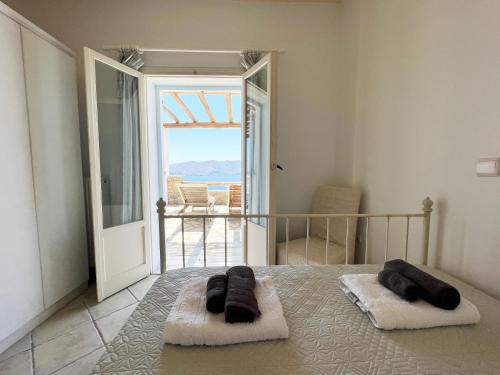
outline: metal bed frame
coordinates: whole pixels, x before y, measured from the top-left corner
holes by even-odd
[[[228,219],[239,219],[245,223],[245,233],[243,245],[243,259],[246,264],[248,249],[248,219],[266,219],[267,237],[269,233],[269,220],[285,220],[285,241],[286,264],[288,263],[289,224],[291,219],[305,219],[307,223],[307,233],[305,249],[306,257],[306,263],[308,263],[308,248],[311,219],[326,219],[326,239],[330,238],[330,219],[335,218],[346,218],[346,244],[345,248],[346,256],[346,264],[348,264],[349,242],[349,218],[365,219],[365,226],[364,263],[367,264],[368,260],[370,218],[385,218],[386,224],[384,260],[387,260],[389,249],[390,222],[392,218],[406,218],[405,257],[406,261],[408,256],[410,218],[422,218],[423,222],[422,241],[422,264],[427,265],[428,259],[430,224],[433,202],[428,196],[422,203],[422,213],[391,213],[369,214],[238,214],[197,214],[165,215],[166,202],[161,198],[157,201],[157,210],[159,222],[159,236],[161,273],[165,273],[167,268],[165,221],[171,219],[181,219],[182,245],[182,252],[183,268],[185,268],[185,232],[184,223],[185,219],[201,219],[203,226],[203,262],[205,268],[207,263],[206,232],[206,221],[218,218],[224,218],[225,238],[224,242],[225,266],[227,266],[227,227]],[[326,240],[325,249],[325,264],[328,264],[329,245],[330,241]],[[269,266],[269,248],[266,248],[266,259]]]

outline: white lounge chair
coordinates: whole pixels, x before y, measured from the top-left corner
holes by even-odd
[[[361,195],[361,192],[356,189],[326,185],[318,188],[315,194],[311,213],[326,214],[343,214],[358,213]],[[328,259],[327,264],[340,264],[345,263],[346,239],[346,235],[347,223],[345,218],[330,218],[329,230]],[[307,257],[310,265],[321,265],[325,264],[326,250],[326,219],[311,219],[311,223]],[[288,264],[293,265],[297,265],[306,264],[306,245],[307,239],[305,237],[292,240],[288,242]],[[357,223],[357,219],[349,218],[348,259],[348,263],[354,263],[355,243]],[[277,243],[277,264],[286,264],[287,253],[286,248],[286,242]]]
[[[205,208],[208,215],[214,211],[215,202],[215,198],[209,195],[208,188],[206,184],[199,184],[189,183],[187,184],[182,184],[178,185],[179,192],[184,202],[184,207],[181,211],[182,214],[190,205],[193,209],[199,207]]]

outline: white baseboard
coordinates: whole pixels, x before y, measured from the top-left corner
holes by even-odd
[[[85,291],[88,287],[88,281],[85,282],[61,299],[25,324],[8,336],[1,341],[0,342],[0,354],[2,353],[22,338],[47,319],[70,302]]]

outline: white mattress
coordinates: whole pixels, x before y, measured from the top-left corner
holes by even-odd
[[[116,337],[107,347],[107,352],[98,363],[94,373],[155,374],[278,374],[403,374],[407,375],[420,374],[500,374],[500,302],[469,286],[436,270],[426,270],[457,287],[465,297],[477,306],[481,315],[481,323],[469,326],[443,327],[419,330],[383,331],[375,328],[357,306],[351,303],[339,288],[338,277],[343,274],[379,272],[381,265],[336,265],[332,266],[282,266],[255,268],[256,276],[271,276],[280,296],[290,333],[290,339],[215,347],[183,347],[163,344],[163,328],[170,309],[184,283],[194,277],[206,277],[222,270],[222,268],[171,270],[159,278]]]

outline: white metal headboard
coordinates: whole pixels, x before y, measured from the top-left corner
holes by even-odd
[[[308,251],[307,246],[310,234],[309,228],[311,219],[326,219],[327,238],[325,246],[325,264],[328,264],[329,240],[329,223],[332,218],[346,218],[346,239],[349,238],[349,226],[350,218],[358,218],[365,219],[366,224],[364,229],[365,233],[364,262],[367,263],[368,259],[368,237],[370,219],[375,218],[386,218],[386,227],[384,260],[387,260],[389,249],[389,238],[390,222],[392,218],[406,218],[405,254],[404,259],[408,257],[410,218],[423,218],[422,243],[422,263],[426,265],[428,261],[430,226],[430,222],[433,204],[433,201],[428,197],[422,201],[422,212],[418,213],[392,213],[370,214],[242,214],[238,215],[228,214],[198,214],[166,215],[166,203],[161,197],[157,203],[157,210],[159,221],[160,251],[161,273],[166,272],[167,266],[165,221],[169,219],[181,219],[182,249],[183,267],[185,267],[185,257],[184,224],[184,219],[201,219],[203,226],[203,258],[205,268],[207,262],[206,239],[206,219],[224,218],[225,238],[224,244],[225,256],[225,264],[227,267],[227,223],[228,219],[239,219],[245,222],[245,228],[248,229],[248,220],[254,218],[265,219],[267,224],[267,228],[269,228],[269,220],[273,220],[284,219],[286,224],[286,260],[288,264],[289,223],[291,219],[306,219],[307,223],[307,236],[305,252],[306,254],[306,264],[308,261]],[[246,240],[243,245],[243,251],[245,262],[247,258],[248,245]],[[348,264],[349,242],[346,240],[345,253],[346,251],[345,263]],[[269,265],[269,249],[267,249],[266,257]],[[248,239],[248,234],[247,232],[244,239]]]

